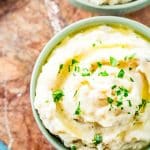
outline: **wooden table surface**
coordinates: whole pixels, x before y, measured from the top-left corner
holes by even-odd
[[[78,20],[92,16],[96,16],[98,14],[94,14],[81,10],[77,9],[72,6],[65,0],[2,0],[0,3],[0,150],[4,150],[4,146],[2,149],[2,143],[5,143],[10,149],[15,150],[53,150],[52,146],[48,143],[39,130],[36,124],[32,114],[29,96],[29,88],[30,80],[32,69],[36,59],[46,42],[57,32],[67,25]],[[123,16],[138,21],[150,27],[150,7],[146,8],[131,14]]]

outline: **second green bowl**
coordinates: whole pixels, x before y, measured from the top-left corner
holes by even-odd
[[[141,9],[149,5],[150,5],[150,0],[135,0],[124,4],[112,5],[96,5],[89,2],[86,1],[88,0],[69,0],[74,6],[88,10],[88,11],[100,13],[111,15],[120,15],[130,13]]]

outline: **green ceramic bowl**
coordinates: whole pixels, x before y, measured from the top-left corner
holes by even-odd
[[[78,7],[81,8],[94,12],[103,13],[103,14],[116,15],[120,15],[130,13],[136,11],[145,7],[149,5],[150,5],[150,0],[137,0],[123,4],[113,5],[95,5],[86,1],[87,0],[69,0],[73,5]]]
[[[56,137],[49,132],[44,126],[41,120],[40,119],[38,112],[35,109],[33,104],[35,97],[36,93],[35,92],[37,80],[39,75],[41,71],[42,66],[44,65],[47,59],[56,45],[60,42],[69,34],[74,33],[72,32],[77,32],[85,28],[85,27],[89,27],[94,25],[105,24],[121,24],[129,27],[133,29],[137,32],[138,32],[147,38],[150,39],[150,29],[147,27],[135,21],[119,17],[107,16],[103,16],[105,17],[95,17],[79,21],[65,28],[60,32],[53,37],[46,45],[40,54],[35,64],[32,75],[30,87],[30,94],[32,109],[34,117],[40,129],[43,134],[47,139],[56,149],[61,150],[67,150],[64,146],[62,142]]]

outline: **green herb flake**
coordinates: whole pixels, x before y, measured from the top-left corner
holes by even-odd
[[[91,74],[91,72],[86,68],[85,67],[82,71],[81,75],[84,76],[90,76]]]
[[[114,89],[118,86],[116,85],[114,85],[110,88],[113,89]]]
[[[127,89],[124,89],[124,96],[127,97],[128,97],[128,93],[129,93]]]
[[[75,72],[80,72],[80,67],[79,66],[75,66],[74,69]]]
[[[102,135],[98,134],[95,134],[93,140],[92,139],[93,143],[93,144],[97,145],[101,143],[102,143],[103,140]]]
[[[77,63],[79,62],[75,59],[72,59],[72,65],[76,64]]]
[[[119,87],[119,88],[116,92],[117,95],[121,95],[121,94],[125,97],[127,97],[129,92],[126,88],[122,87]]]
[[[116,106],[118,107],[122,105],[124,103],[121,101],[117,101],[116,104],[117,102]]]
[[[142,100],[142,106],[145,107],[147,103],[147,100],[143,99]]]
[[[127,56],[126,57],[125,55],[124,60],[127,60]]]
[[[116,106],[118,107],[122,106],[123,102],[123,97],[121,97],[123,96],[119,97],[118,101],[116,101]],[[124,107],[120,108],[123,109],[123,108]]]
[[[69,64],[68,66],[68,72],[72,71],[71,70],[71,66]]]
[[[78,91],[79,90],[76,90],[73,96],[74,97],[77,95]]]
[[[93,42],[92,47],[95,47],[97,45],[94,43]]]
[[[134,56],[137,54],[134,53],[130,55],[124,57],[124,60],[130,60],[136,57]]]
[[[129,61],[130,60],[136,57],[134,56],[137,54],[134,53],[128,56]]]
[[[62,101],[62,96],[63,98],[64,94],[62,90],[57,90],[52,93],[52,94],[54,102],[56,102],[56,103],[60,101],[61,99]]]
[[[80,115],[81,113],[80,102],[79,102],[77,107],[75,111],[75,115]]]
[[[107,101],[110,105],[111,104],[113,103],[113,99],[109,97],[107,97]]]
[[[110,56],[110,64],[113,66],[117,66],[118,65],[118,61],[113,57]]]
[[[72,150],[76,150],[77,149],[75,145],[72,145],[70,149]]]
[[[134,82],[133,78],[131,77],[130,76],[130,81],[133,82]]]
[[[148,100],[142,99],[142,102],[139,106],[139,110],[144,109],[146,107],[147,101]]]
[[[137,116],[139,115],[139,112],[137,111],[136,110],[134,115]]]
[[[60,64],[58,74],[60,73],[63,68],[64,65],[62,64]]]
[[[119,78],[123,78],[125,74],[125,71],[122,69],[121,69],[118,74],[117,77]]]
[[[128,100],[128,103],[129,107],[133,107],[132,106],[131,100]]]
[[[121,111],[122,110],[125,108],[121,107]]]
[[[121,90],[120,89],[116,91],[117,96],[121,95]]]
[[[102,63],[98,62],[97,63],[98,67],[101,68],[102,67]]]
[[[105,71],[101,72],[97,75],[105,76],[109,76],[109,74]]]

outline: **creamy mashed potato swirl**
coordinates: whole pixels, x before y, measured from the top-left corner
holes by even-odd
[[[111,5],[122,4],[127,3],[132,1],[134,0],[84,0],[90,3],[96,4],[97,5],[101,5],[106,4]]]
[[[43,67],[38,79],[34,104],[35,108],[37,109],[41,119],[46,128],[53,134],[59,137],[64,143],[66,147],[69,147],[73,150],[77,149],[84,150],[101,150],[105,149],[112,150],[139,150],[146,147],[150,144],[150,63],[150,42],[127,27],[121,26],[113,26],[99,25],[101,26],[92,27],[70,36],[66,37],[53,51],[50,57]]]

